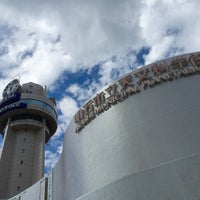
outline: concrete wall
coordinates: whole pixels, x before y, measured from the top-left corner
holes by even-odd
[[[106,112],[93,121],[78,134],[74,133],[75,126],[72,121],[65,135],[63,153],[59,162],[55,168],[54,184],[55,186],[54,199],[67,199],[71,200],[76,198],[85,199],[153,199],[192,199],[190,195],[196,196],[194,199],[200,198],[200,169],[200,136],[199,132],[200,126],[200,96],[198,92],[200,89],[200,76],[195,76],[173,82],[167,83],[132,97],[117,105]]]
[[[1,159],[0,174],[1,179],[0,186],[0,199],[2,196],[6,196],[10,197],[19,192],[22,191],[43,177],[44,175],[43,171],[44,167],[44,153],[45,133],[44,128],[38,128],[38,131],[30,129],[28,125],[24,129],[20,128],[20,129],[13,127],[11,122],[11,124],[7,131],[8,132],[6,136]],[[35,144],[38,144],[36,149]]]
[[[45,188],[43,183],[45,183],[45,178],[42,179],[33,185],[28,189],[24,191],[18,195],[15,196],[9,199],[10,200],[47,200],[43,198],[45,198],[45,192],[44,194]]]
[[[59,161],[54,170],[54,189],[53,193],[54,199],[65,199],[69,200],[76,199],[84,200],[93,199],[108,199],[153,200],[172,199],[176,200],[200,199],[200,144],[199,146],[200,136],[199,132],[200,126],[199,120],[200,118],[200,77],[198,74],[193,76],[179,79],[169,82],[165,82],[153,88],[149,88],[138,94],[134,95],[112,107],[94,119],[78,134],[74,131],[76,126],[72,120],[65,134],[63,153]]]

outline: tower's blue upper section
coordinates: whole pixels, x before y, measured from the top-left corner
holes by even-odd
[[[24,119],[29,118],[35,119],[38,117],[45,120],[46,125],[47,129],[46,134],[46,141],[48,141],[50,137],[54,134],[57,128],[57,116],[55,98],[48,98],[46,95],[46,90],[40,85],[33,83],[28,83],[21,85],[20,84],[18,79],[14,79],[6,86],[2,94],[3,98],[0,104],[0,130],[3,134],[5,126],[7,122],[8,118],[15,119],[15,121],[18,119]]]

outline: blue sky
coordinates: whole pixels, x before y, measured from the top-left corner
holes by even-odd
[[[22,0],[1,0],[0,7],[0,93],[7,83],[15,77],[20,76],[20,82],[25,83],[30,81],[47,86],[49,96],[55,96],[57,101],[58,109],[58,130],[46,146],[46,171],[48,171],[55,165],[62,150],[62,141],[64,133],[73,116],[83,103],[97,92],[101,88],[124,74],[144,65],[165,58],[183,53],[199,51],[200,41],[199,37],[200,33],[200,13],[198,8],[200,7],[200,1],[196,0],[93,0],[57,0],[32,1]]]

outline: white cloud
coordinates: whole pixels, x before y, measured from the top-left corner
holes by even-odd
[[[45,167],[48,171],[54,167],[57,162],[59,158],[59,154],[60,155],[58,152],[54,152],[47,150],[45,152]]]
[[[52,29],[49,27],[53,27],[61,34],[61,38],[66,51],[69,52],[76,64],[80,64],[81,63],[87,66],[95,64],[100,60],[104,60],[111,56],[123,51],[129,47],[134,45],[136,49],[141,46],[140,30],[138,22],[140,13],[139,13],[141,5],[139,1],[125,0],[127,1],[114,0],[108,1],[104,0],[100,1],[93,1],[87,0],[83,2],[79,0],[73,1],[65,1],[59,0],[55,5],[55,1],[36,1],[27,3],[25,0],[15,1],[11,3],[5,0],[1,2],[1,9],[5,14],[3,16],[8,19],[11,24],[18,24],[19,27],[25,27],[30,30],[42,34],[51,33]]]
[[[63,118],[71,118],[75,113],[78,109],[78,107],[75,100],[70,97],[65,97],[58,102],[58,106],[61,111],[63,116],[65,117]]]
[[[129,72],[134,69],[137,65],[136,60],[136,55],[133,53],[129,53],[131,54],[124,56],[126,57],[117,57],[117,56],[113,59],[108,60],[99,64],[99,70],[96,76],[99,77],[88,81],[86,78],[86,80],[82,85],[76,84],[78,83],[72,84],[65,90],[65,91],[70,93],[79,103],[79,105],[83,105],[90,98],[96,94],[101,88],[117,79],[122,75]]]
[[[78,110],[79,109],[76,102],[73,98],[67,96],[63,98],[57,103],[58,109],[59,109],[61,113],[58,117],[58,127],[56,132],[51,139],[51,140],[55,140],[63,134],[64,134],[65,131],[67,126],[72,119],[75,114]]]
[[[171,45],[173,45],[174,39],[171,37],[164,37],[162,41],[158,43],[153,45],[150,51],[150,52],[145,58],[146,61],[145,64],[149,64],[156,61],[156,60],[160,59],[164,59],[166,56],[166,52],[168,52],[170,48]]]
[[[198,51],[200,44],[199,36],[200,30],[200,22],[197,20],[200,16],[198,9],[200,2],[195,0],[176,0],[172,1],[167,0],[163,1],[153,0],[151,1],[147,0],[143,0],[143,7],[141,11],[140,24],[142,31],[142,36],[146,41],[146,42],[151,48],[150,54],[146,56],[146,63],[153,62],[157,60],[162,58],[179,54],[185,52]]]
[[[26,82],[31,80],[36,83],[49,85],[55,82],[58,77],[62,74],[62,72],[68,68],[71,61],[70,55],[65,52],[59,40],[57,41],[55,40],[59,37],[58,33],[56,37],[54,33],[41,35],[37,33],[30,33],[30,30],[17,30],[10,38],[3,41],[3,45],[8,48],[8,53],[0,57],[0,69],[5,69],[2,72],[3,76],[9,79],[19,74],[22,82]]]
[[[78,101],[81,105],[91,97],[101,88],[101,84],[97,83],[94,81],[89,84],[85,85],[83,85],[73,84],[69,86],[70,87],[66,89],[66,92],[70,92]]]
[[[100,67],[99,76],[100,74],[100,82],[102,87],[110,83],[114,80],[116,80],[121,76],[127,73],[136,68],[137,68],[138,64],[137,61],[136,56],[137,55],[133,52],[123,56],[116,56],[115,59],[104,62]]]
[[[194,51],[198,50],[200,44],[199,36],[200,28],[198,19],[200,16],[198,9],[200,2],[195,0],[165,0],[161,1],[155,0],[148,0],[138,1],[128,0],[122,1],[118,0],[105,1],[107,0],[97,1],[87,0],[83,2],[79,0],[71,1],[66,1],[60,0],[57,2],[51,0],[42,2],[38,0],[32,2],[12,0],[12,3],[6,0],[2,0],[0,4],[0,13],[1,18],[0,23],[13,28],[12,34],[0,43],[0,47],[7,47],[9,52],[1,57],[0,69],[8,68],[2,72],[5,78],[10,78],[20,73],[22,81],[31,80],[43,84],[52,85],[65,70],[75,72],[81,68],[88,68],[97,63],[104,61],[104,65],[101,68],[101,73],[106,76],[99,82],[108,83],[114,77],[108,73],[113,74],[115,70],[123,72],[122,67],[115,63],[115,68],[109,59],[114,55],[123,57],[129,49],[139,50],[144,46],[150,46],[150,53],[146,57],[146,63],[153,62],[156,60],[182,52]]]
[[[76,96],[80,95],[80,92],[82,88],[81,89],[80,85],[76,84],[73,84],[69,86],[66,90],[66,91],[71,93]]]
[[[30,2],[23,0],[19,1],[15,0],[11,2],[6,0],[2,0],[0,5],[1,21],[10,25],[17,27],[19,31],[15,31],[12,38],[8,38],[7,44],[10,48],[9,56],[4,59],[4,66],[8,66],[8,63],[18,64],[20,67],[16,68],[12,73],[20,73],[29,78],[33,78],[37,76],[40,81],[42,80],[48,85],[53,83],[56,78],[65,70],[69,70],[74,72],[80,68],[92,66],[100,61],[105,61],[114,55],[123,55],[128,48],[138,50],[143,46],[149,46],[151,49],[149,56],[146,57],[148,63],[161,58],[181,52],[196,51],[199,47],[199,41],[198,37],[200,32],[198,19],[200,15],[198,9],[200,2],[195,0],[165,0],[161,1],[155,0],[147,0],[139,1],[127,0],[123,1],[117,0],[103,1],[95,1],[87,0],[83,3],[81,0],[69,1],[60,0],[56,2],[51,0],[42,2],[38,0]],[[37,47],[32,57],[21,63],[17,59],[18,54],[34,47],[36,45]],[[35,33],[35,39],[27,37],[27,33]],[[34,66],[36,69],[32,77],[29,72]],[[56,44],[52,43],[58,38],[60,34],[60,41]],[[52,45],[59,46],[52,50]],[[54,73],[49,74],[48,71],[54,71]],[[43,77],[39,76],[43,73]],[[173,49],[173,52],[168,52]]]

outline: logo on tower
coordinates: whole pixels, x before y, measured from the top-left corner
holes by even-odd
[[[12,104],[19,101],[20,99],[21,94],[19,90],[20,90],[20,86],[21,87],[18,79],[15,79],[13,80],[9,83],[8,84],[5,88],[2,95],[3,97],[3,98],[0,102],[0,114],[1,114],[9,110],[15,108],[13,107],[18,108],[25,107],[25,105],[21,106],[21,104],[19,105]]]
[[[12,97],[12,96],[16,94],[20,86],[19,80],[17,79],[12,80],[9,84],[8,82],[8,84],[5,88],[2,95],[3,97],[3,99],[7,99]]]

